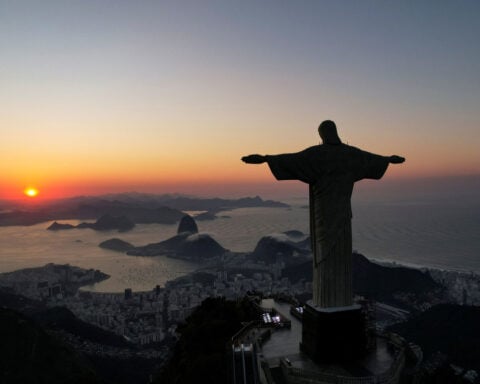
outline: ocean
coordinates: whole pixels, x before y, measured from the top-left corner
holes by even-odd
[[[353,200],[353,249],[373,259],[420,267],[428,267],[452,270],[480,272],[480,204],[464,201],[431,201],[426,202],[392,201],[375,202],[358,200]],[[55,232],[45,230],[52,222],[46,222],[31,226],[0,227],[0,272],[7,272],[19,269],[40,266],[50,263],[66,263],[80,267],[98,269],[110,275],[109,279],[86,288],[93,291],[106,292],[120,292],[129,287],[135,291],[150,290],[158,284],[162,287],[167,281],[197,269],[200,265],[163,256],[153,257],[135,257],[99,248],[98,244],[107,239],[116,237],[138,246],[167,239],[176,233],[177,225],[151,224],[138,225],[131,231],[124,233],[113,231],[100,232],[89,229],[76,229]],[[224,247],[233,251],[252,251],[260,238],[266,235],[295,229],[305,233],[309,232],[308,201],[304,198],[286,200],[292,208],[244,208],[221,212],[217,220],[197,222],[200,232],[209,233]],[[77,224],[76,220],[60,221]]]

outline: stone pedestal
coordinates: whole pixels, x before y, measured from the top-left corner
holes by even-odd
[[[310,300],[305,307],[303,314],[302,341],[300,344],[300,349],[316,362],[320,363],[335,362],[346,362],[354,360],[364,355],[366,351],[367,342],[366,329],[366,322],[360,305],[354,305],[346,307],[339,307],[325,308],[315,307]]]

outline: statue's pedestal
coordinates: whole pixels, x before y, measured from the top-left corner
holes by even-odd
[[[303,314],[302,341],[299,348],[308,355],[312,360],[319,363],[332,362],[343,362],[355,360],[365,354],[367,345],[366,322],[360,305],[355,305],[344,307],[321,308],[313,306],[310,300],[306,305]]]

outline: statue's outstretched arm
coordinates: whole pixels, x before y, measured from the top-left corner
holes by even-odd
[[[395,164],[400,164],[404,162],[405,162],[405,158],[400,156],[394,155],[393,155],[388,158],[390,163]]]
[[[241,158],[242,161],[248,164],[261,164],[267,161],[266,156],[257,154],[253,154],[251,155],[245,156]]]

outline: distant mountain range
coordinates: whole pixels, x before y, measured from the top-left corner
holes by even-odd
[[[17,204],[3,205],[0,214],[0,226],[19,225],[31,225],[51,220],[70,219],[97,219],[103,215],[120,216],[127,216],[134,224],[145,223],[155,223],[172,224],[178,222],[184,215],[183,211],[207,211],[210,218],[215,218],[214,213],[224,210],[249,207],[260,207],[285,208],[290,206],[280,202],[262,199],[258,196],[237,199],[205,198],[191,197],[176,195],[156,195],[136,193],[125,193],[100,196],[84,196],[52,201],[33,207],[24,206]]]

